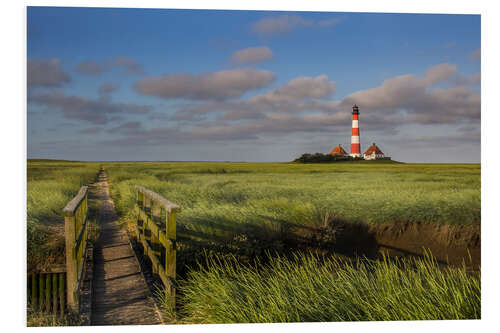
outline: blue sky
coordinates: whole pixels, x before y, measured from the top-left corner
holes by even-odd
[[[480,15],[392,14],[356,13],[132,9],[27,7],[28,132],[28,158],[55,158],[85,160],[151,160],[290,161],[305,152],[329,152],[334,145],[341,144],[348,148],[350,139],[350,106],[356,102],[360,108],[360,130],[362,151],[375,141],[387,155],[397,160],[412,162],[480,162]]]

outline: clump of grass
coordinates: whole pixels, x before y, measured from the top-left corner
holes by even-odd
[[[175,302],[171,295],[163,287],[155,286],[154,292],[153,294],[160,306],[160,310],[163,316],[167,323],[171,324],[182,323],[178,321],[175,306]]]
[[[78,314],[70,313],[63,316],[58,315],[48,314],[42,311],[38,311],[33,309],[28,302],[27,315],[27,327],[36,327],[59,326],[81,326],[83,322]]]
[[[481,295],[479,275],[469,275],[464,268],[440,268],[430,256],[423,259],[384,259],[380,261],[360,260],[348,262],[307,254],[299,254],[290,259],[282,257],[270,258],[269,263],[261,267],[241,264],[236,258],[211,259],[197,270],[192,270],[186,280],[180,282],[179,290],[179,314],[183,317],[181,322],[194,323],[255,323],[288,322],[354,321],[409,320],[480,319],[480,303]]]

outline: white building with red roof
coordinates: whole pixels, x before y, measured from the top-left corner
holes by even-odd
[[[386,158],[384,154],[380,149],[374,142],[365,152],[363,155],[365,160],[385,159],[389,159],[390,158]]]

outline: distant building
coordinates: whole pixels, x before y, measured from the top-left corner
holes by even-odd
[[[374,160],[381,159],[390,160],[391,158],[386,156],[375,143],[370,146],[362,156],[361,151],[360,139],[359,118],[359,108],[355,103],[352,107],[352,123],[351,142],[350,153],[348,153],[342,148],[340,144],[332,149],[332,151],[328,154],[332,156],[345,157],[352,157],[352,160],[364,159],[365,160]]]
[[[360,151],[361,151],[360,143],[359,124],[359,108],[355,103],[352,108],[352,126],[351,147],[351,151],[350,156],[355,157],[361,157]]]
[[[390,157],[385,157],[384,153],[383,153],[375,143],[373,143],[365,152],[363,155],[365,160],[387,159],[390,159]]]
[[[347,152],[342,148],[340,144],[338,146],[334,147],[332,151],[331,150],[330,155],[343,156],[348,156]]]

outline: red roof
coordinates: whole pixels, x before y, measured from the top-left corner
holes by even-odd
[[[368,148],[364,154],[365,155],[372,155],[370,154],[375,153],[377,155],[385,154],[378,148],[374,142],[373,145]]]
[[[346,151],[339,145],[335,147],[330,153],[330,155],[347,155]]]

